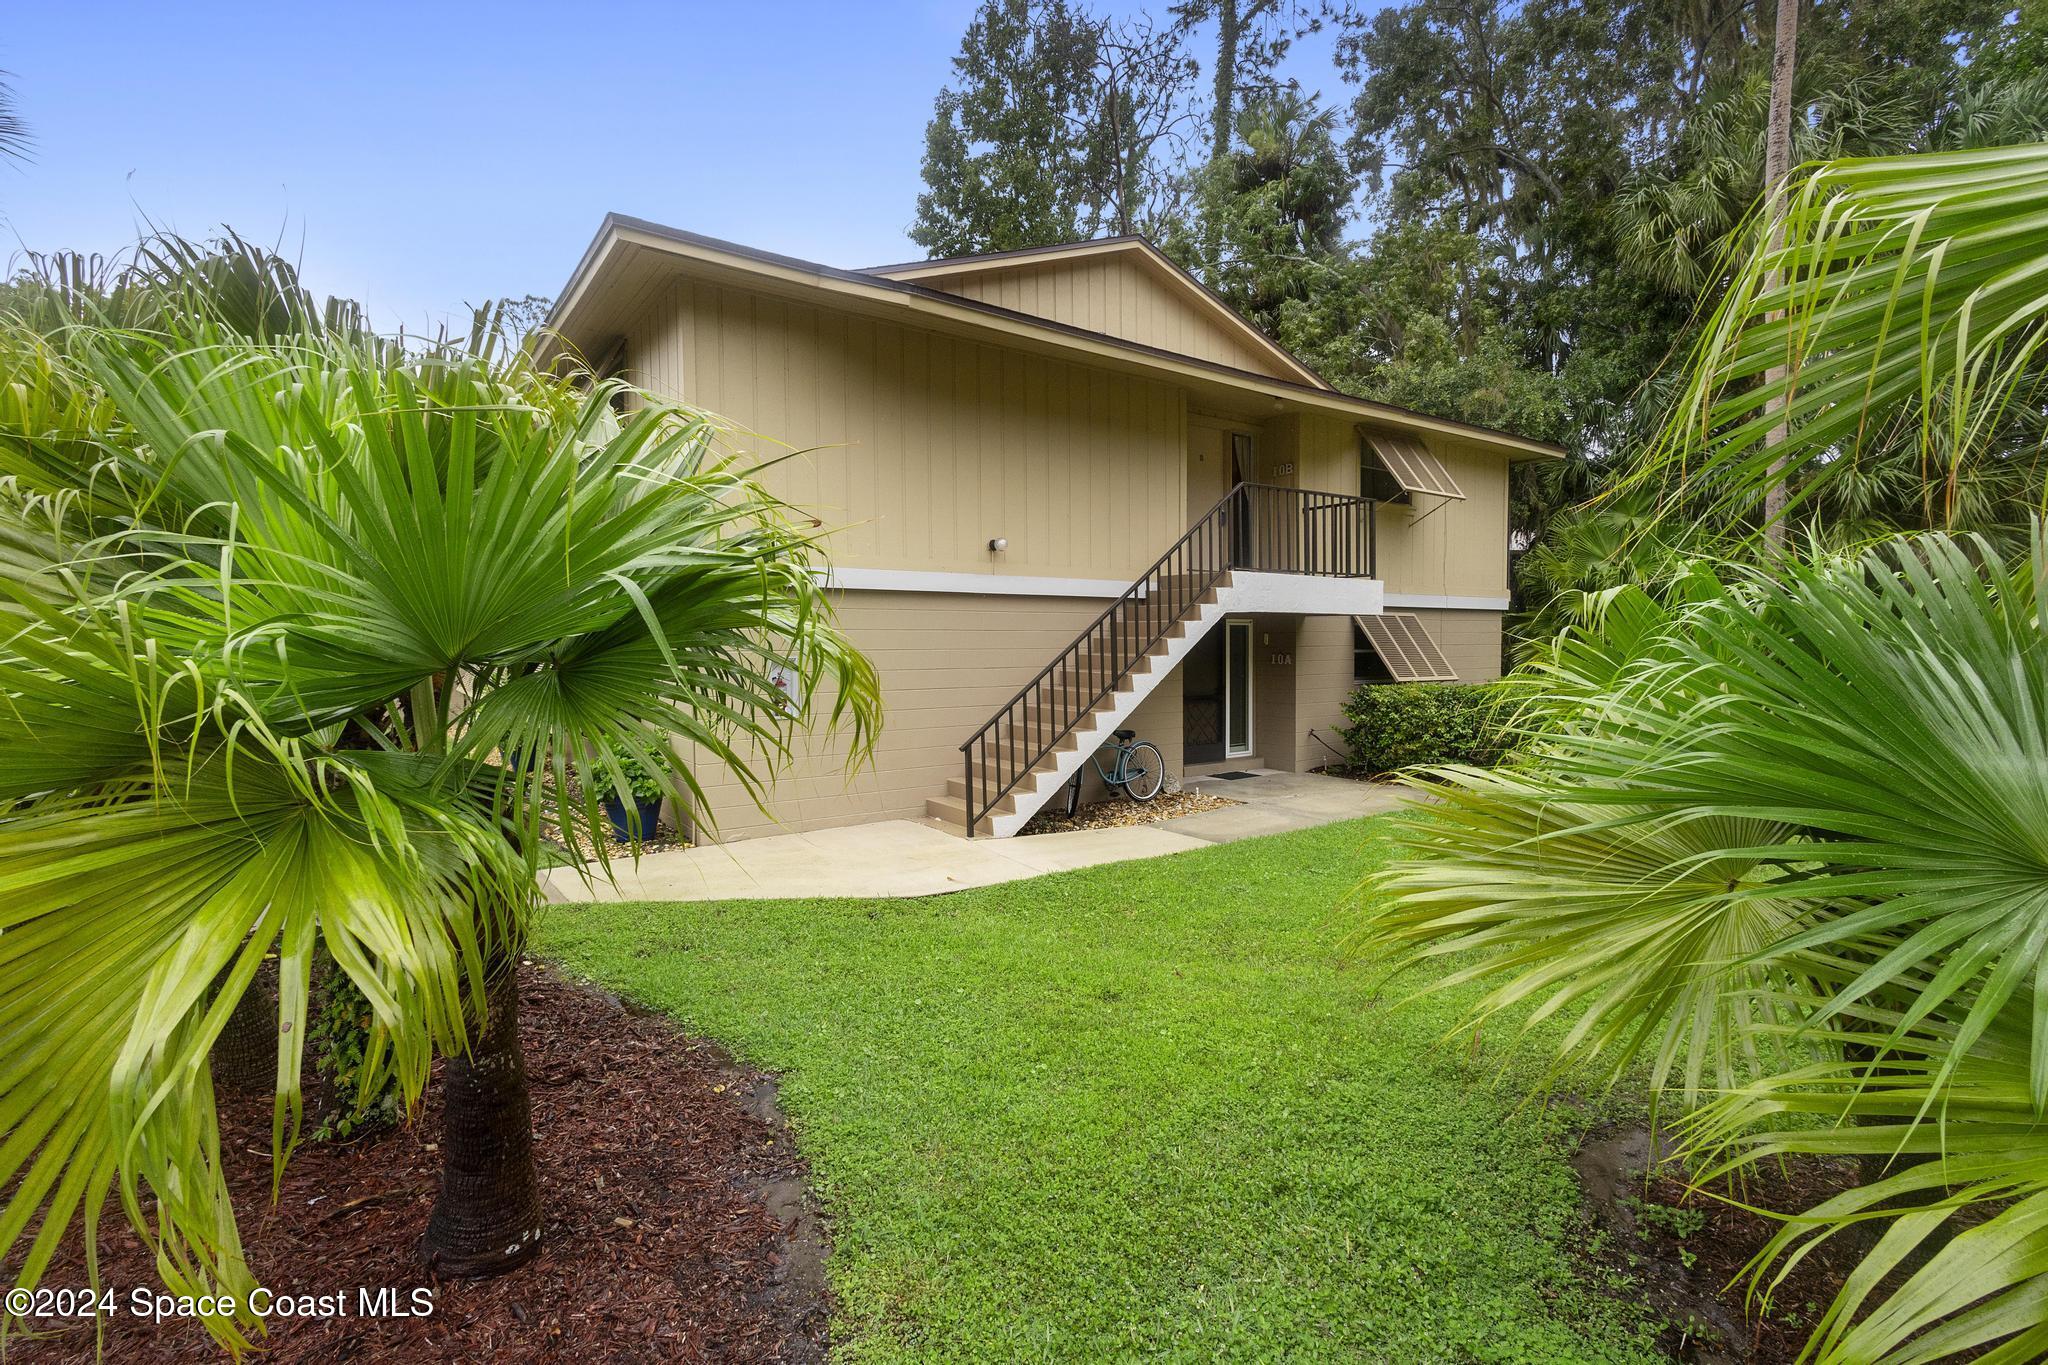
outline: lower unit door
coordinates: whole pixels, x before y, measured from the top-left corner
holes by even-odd
[[[1225,621],[1192,649],[1182,667],[1184,763],[1191,765],[1212,763],[1252,754],[1252,621]]]

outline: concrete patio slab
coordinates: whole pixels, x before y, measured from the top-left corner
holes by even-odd
[[[1149,825],[969,840],[930,821],[893,820],[806,833],[794,833],[650,854],[636,864],[618,864],[616,884],[588,883],[566,868],[543,874],[543,888],[551,902],[835,898],[886,898],[934,895],[1083,867],[1161,856],[1259,835],[1289,831],[1384,812],[1407,800],[1397,789],[1314,775],[1256,770],[1254,776],[1236,781],[1205,777],[1187,785],[1243,803]]]
[[[1188,782],[1189,789],[1244,803],[1240,806],[1210,810],[1159,823],[1154,827],[1208,842],[1223,842],[1301,829],[1387,812],[1416,799],[1412,790],[1392,785],[1357,781],[1314,774],[1256,768],[1251,777],[1230,779],[1213,775]]]
[[[807,833],[795,833],[651,854],[636,865],[619,865],[616,885],[586,884],[569,869],[555,869],[543,875],[544,890],[555,901],[778,899],[824,897],[882,898],[934,895],[1087,866],[1156,856],[1203,847],[1207,841],[1150,826],[1078,831],[1017,839],[966,839],[922,821],[894,820]]]

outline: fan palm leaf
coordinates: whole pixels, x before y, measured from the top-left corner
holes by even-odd
[[[275,1147],[282,1163],[296,1136],[308,977],[317,942],[363,992],[376,1019],[367,1074],[392,1074],[415,1101],[435,1051],[459,1053],[475,1035],[490,963],[514,959],[551,826],[569,840],[597,829],[602,790],[626,788],[621,752],[701,793],[670,747],[682,735],[757,792],[814,710],[847,729],[856,759],[871,745],[879,713],[874,670],[834,627],[814,531],[763,490],[706,415],[583,377],[568,382],[462,350],[410,352],[265,306],[238,310],[294,328],[240,327],[196,295],[167,291],[147,330],[78,324],[54,339],[0,323],[0,677],[0,1189],[0,1252],[33,1284],[66,1231],[83,1223],[88,1247],[111,1189],[180,1292],[246,1291],[250,1283],[222,1179],[207,1053],[266,954],[281,964]],[[238,1351],[257,1325],[244,1314],[207,1323]],[[802,707],[769,680],[778,668],[797,674]]]
[[[1981,1360],[2035,1361],[2048,1337],[2048,1303],[2041,1294],[2048,1271],[2048,1151],[2031,1092],[2032,1045],[2024,1010],[2004,1013],[1964,1052],[1955,1025],[1937,1018],[1911,1027],[1878,1068],[1864,1060],[1872,1033],[1900,1034],[1899,1011],[1863,1007],[1836,1010],[1841,1025],[1807,1030],[1808,1064],[1747,1083],[1699,1110],[1686,1121],[1686,1139],[1704,1160],[1703,1180],[1790,1156],[1860,1159],[1879,1174],[1790,1219],[1757,1258],[1757,1292],[1763,1299],[1825,1241],[1867,1227],[1876,1232],[1868,1252],[1816,1326],[1812,1350],[1826,1358],[1905,1365],[1997,1343]],[[1788,1002],[1789,1012],[1811,1014],[1831,1001],[1813,997]],[[1941,1121],[1920,1120],[1939,1090]],[[1906,1270],[1894,1292],[1880,1296],[1882,1281]],[[1958,1230],[1951,1221],[1958,1209],[1971,1214]],[[1846,1110],[1858,1121],[1838,1123]]]
[[[173,1292],[247,1295],[253,1284],[240,1251],[221,1173],[206,1054],[260,960],[274,951],[280,958],[281,1031],[303,1037],[311,946],[316,929],[398,1044],[390,1061],[409,1099],[423,1087],[432,1048],[461,1046],[463,974],[477,971],[484,930],[465,898],[480,883],[507,895],[521,871],[482,822],[452,824],[445,799],[423,807],[388,798],[360,774],[332,794],[271,753],[222,751],[202,765],[95,787],[91,800],[47,798],[0,827],[0,1033],[16,1041],[0,1068],[0,1181],[11,1188],[0,1240],[9,1247],[38,1213],[42,1229],[21,1262],[20,1279],[33,1284],[80,1208],[91,1223],[113,1175],[131,1218],[151,1242]],[[297,1128],[299,1052],[280,1048],[277,1131],[281,1161]],[[438,838],[452,843],[430,858],[420,846]]]
[[[1781,247],[1755,232],[1756,248],[1731,264],[1732,278],[1689,360],[1684,391],[1642,477],[1681,472],[1731,511],[1745,512],[1772,483],[1792,484],[1791,509],[1816,496],[1883,434],[1893,415],[1909,412],[1920,429],[1920,471],[1940,525],[1953,525],[1961,489],[1973,469],[2012,457],[2003,438],[2012,407],[2037,402],[2043,373],[2039,360],[2048,308],[2048,142],[1927,155],[1835,160],[1808,167],[1786,198]]]
[[[1396,950],[1391,966],[1464,953],[1477,958],[1441,976],[1442,986],[1506,976],[1475,1005],[1471,1025],[1514,1010],[1530,1028],[1557,1015],[1569,1021],[1558,1046],[1561,1067],[1601,1063],[1613,1079],[1647,1057],[1656,1083],[1678,1082],[1689,1099],[1709,1084],[1730,1085],[1755,1066],[1754,1041],[1773,1015],[1766,995],[1776,971],[1751,959],[1786,936],[1798,923],[1799,905],[1780,888],[1778,870],[1749,849],[1783,840],[1783,826],[1742,820],[1660,818],[1644,808],[1597,805],[1519,772],[1443,769],[1433,771],[1437,809],[1401,819],[1411,854],[1379,879],[1387,907],[1365,926],[1373,941]]]
[[[2037,528],[2032,555],[2010,562],[1985,542],[1932,535],[1754,576],[1688,604],[1612,614],[1612,649],[1559,649],[1553,675],[1528,684],[1539,697],[1524,766],[1495,773],[1449,769],[1428,774],[1441,802],[1405,817],[1416,853],[1377,874],[1390,903],[1365,929],[1400,955],[1477,954],[1453,979],[1493,979],[1478,1016],[1512,1008],[1571,1019],[1558,1044],[1561,1063],[1650,1061],[1652,1081],[1691,1102],[1724,1088],[1687,1128],[1691,1155],[1728,1169],[1783,1152],[1970,1154],[1980,1140],[2006,1153],[2007,1164],[1902,1173],[1804,1215],[1770,1255],[1796,1254],[1800,1239],[1873,1217],[1892,1220],[1882,1257],[1904,1256],[1946,1219],[1907,1199],[1928,1183],[1966,1187],[1950,1203],[2022,1200],[1942,1246],[1893,1294],[1878,1296],[1883,1260],[1845,1287],[1813,1347],[1824,1361],[1919,1360],[1916,1332],[2036,1341],[2044,1327],[2034,1277],[2048,1270],[2048,1224],[2036,1218],[2034,1175],[2048,1173],[2048,642],[2040,632],[2044,544]],[[1848,1125],[1750,1135],[1758,1123],[1787,1115]]]

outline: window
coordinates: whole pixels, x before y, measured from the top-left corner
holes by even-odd
[[[1360,487],[1362,496],[1382,503],[1409,504],[1412,500],[1411,495],[1398,481],[1375,450],[1368,438],[1360,436]]]
[[[1466,497],[1443,462],[1420,441],[1412,436],[1360,427],[1362,484],[1363,495],[1381,501],[1407,503],[1416,492],[1447,499],[1462,500]]]
[[[1378,615],[1354,617],[1354,677],[1363,682],[1386,682],[1456,681],[1458,676],[1418,615],[1406,612],[1384,612]]]
[[[1393,674],[1360,626],[1354,620],[1353,629],[1354,681],[1361,683],[1387,683],[1395,681]]]

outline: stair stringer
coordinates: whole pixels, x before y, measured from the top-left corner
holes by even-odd
[[[1232,605],[1236,589],[1226,584],[1214,590],[1214,601],[1200,604],[1181,619],[1179,634],[1169,632],[1158,651],[1145,657],[1093,711],[1076,724],[1064,739],[1008,793],[1013,810],[992,812],[977,823],[994,837],[1010,837],[1020,830],[1072,777],[1168,676],[1182,663],[1189,652],[1227,615],[1239,609]]]

